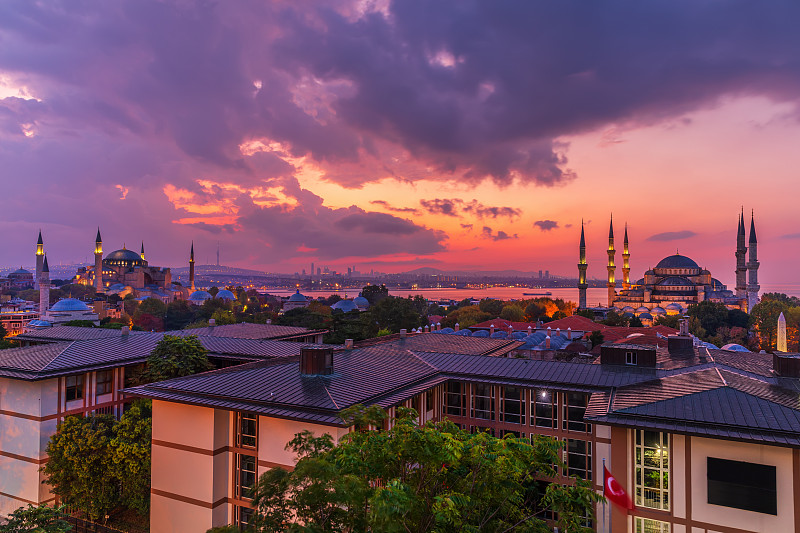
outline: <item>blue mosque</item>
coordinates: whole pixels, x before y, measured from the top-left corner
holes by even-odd
[[[624,236],[623,246],[622,287],[617,293],[615,275],[616,271],[613,220],[610,225],[607,268],[608,308],[619,313],[630,313],[646,320],[651,320],[661,315],[683,314],[689,306],[704,301],[710,301],[723,304],[730,309],[739,309],[748,313],[759,301],[757,241],[754,219],[751,215],[749,239],[746,243],[744,213],[739,218],[736,252],[736,290],[730,290],[707,270],[692,259],[678,253],[665,257],[654,267],[646,271],[643,277],[634,282],[630,282],[630,258],[627,227]],[[579,308],[586,308],[586,273],[587,267],[585,238],[582,226],[580,239],[579,280]]]

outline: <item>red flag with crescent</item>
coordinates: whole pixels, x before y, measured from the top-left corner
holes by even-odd
[[[608,500],[622,508],[630,511],[634,506],[629,496],[621,485],[612,475],[608,469],[604,466],[604,487],[603,494]]]

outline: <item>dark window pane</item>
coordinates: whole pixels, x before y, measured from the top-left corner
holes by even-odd
[[[708,457],[707,462],[708,488],[708,503],[723,506],[768,514],[777,515],[776,466],[734,461]]]

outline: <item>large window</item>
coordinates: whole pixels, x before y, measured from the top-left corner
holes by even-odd
[[[777,514],[776,466],[767,465],[708,457],[707,462],[708,494],[708,503],[718,505],[773,515]]]
[[[449,382],[445,384],[444,391],[444,395],[442,409],[444,414],[456,416],[466,416],[466,403],[465,384],[458,382]]]
[[[503,422],[517,424],[525,424],[526,418],[526,414],[525,405],[526,401],[525,394],[525,389],[518,387],[506,387],[501,388],[502,395],[501,408],[501,419]]]
[[[234,523],[243,529],[252,523],[254,511],[250,508],[236,505],[238,506],[234,506],[235,511]]]
[[[635,533],[670,533],[670,523],[644,518],[639,517],[635,517]]]
[[[66,401],[70,401],[83,398],[83,375],[78,376],[67,376],[65,379],[65,397]]]
[[[563,393],[564,403],[563,429],[571,431],[586,432],[590,430],[590,425],[584,422],[584,417],[590,394],[570,392]]]
[[[557,428],[557,399],[558,393],[545,389],[533,389],[531,392],[531,418],[530,425],[533,426],[547,428]]]
[[[566,439],[566,449],[567,453],[566,470],[566,474],[570,476],[574,476],[591,481],[592,475],[592,443],[587,441],[575,439]]]
[[[112,392],[113,370],[106,370],[104,371],[98,371],[96,374],[96,396],[107,394]]]
[[[494,420],[495,416],[495,387],[490,385],[480,384],[473,384],[472,389],[471,418],[475,418],[489,420]]]
[[[257,443],[258,415],[249,413],[241,413],[237,413],[237,426],[236,445],[239,447],[257,449]]]
[[[635,476],[635,505],[643,507],[664,510],[669,510],[669,435],[665,433],[642,430],[635,430],[636,436],[634,450]]]
[[[257,458],[253,456],[236,453],[235,456],[236,466],[235,489],[235,497],[242,499],[252,499],[252,491],[256,483],[257,471]]]

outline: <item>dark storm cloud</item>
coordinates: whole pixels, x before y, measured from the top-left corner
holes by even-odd
[[[680,240],[689,238],[693,237],[697,235],[697,233],[689,230],[681,230],[683,231],[666,232],[655,234],[651,236],[646,239],[648,241],[655,241],[659,242],[668,241]]]
[[[542,231],[549,231],[555,228],[559,228],[558,222],[550,220],[542,220],[534,222],[534,226],[536,226]]]
[[[8,0],[0,4],[0,71],[41,101],[16,97],[0,99],[0,168],[5,175],[3,219],[28,232],[49,221],[82,235],[84,229],[105,221],[111,231],[130,232],[130,219],[165,237],[187,237],[192,227],[171,224],[180,214],[163,198],[165,183],[195,191],[198,178],[256,188],[273,179],[290,177],[296,170],[283,159],[266,152],[243,154],[239,147],[257,138],[276,142],[292,157],[310,157],[331,179],[351,188],[392,175],[403,183],[423,179],[445,179],[472,186],[488,179],[505,186],[517,181],[552,186],[574,179],[559,139],[609,125],[646,125],[718,103],[722,96],[756,95],[796,103],[800,94],[799,32],[800,2],[622,2],[505,2],[404,0],[390,3],[388,16],[373,11],[359,15],[355,2],[323,3],[92,1],[85,2]],[[478,218],[515,217],[514,213],[489,207]],[[363,232],[370,217],[355,217],[355,231]],[[242,236],[234,250],[250,250],[253,245]],[[117,183],[131,190],[125,201],[119,199]],[[6,248],[22,247],[13,235]],[[403,166],[386,154],[402,154]],[[32,190],[41,209],[31,209]],[[377,219],[381,227],[402,228]]]

